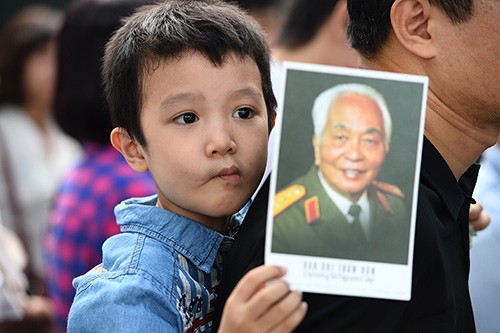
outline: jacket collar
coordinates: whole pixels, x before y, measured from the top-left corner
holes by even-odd
[[[156,206],[157,199],[157,195],[153,195],[145,198],[134,198],[126,200],[116,206],[115,211],[117,222],[120,226],[122,232],[137,232],[148,236],[173,248],[188,259],[200,269],[206,273],[210,273],[212,267],[216,259],[220,246],[223,241],[232,241],[232,238],[223,235],[195,221],[163,209]]]

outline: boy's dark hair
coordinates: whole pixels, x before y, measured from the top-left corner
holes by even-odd
[[[347,4],[349,16],[349,22],[347,32],[349,40],[353,48],[357,50],[364,57],[370,59],[376,56],[388,39],[391,26],[390,17],[390,13],[394,0],[347,0]],[[453,23],[457,24],[468,20],[472,16],[474,5],[473,0],[429,0],[430,5],[435,6],[443,11]]]
[[[138,141],[142,146],[148,147],[140,123],[140,114],[142,94],[142,81],[147,72],[157,61],[177,59],[187,52],[198,52],[204,55],[217,66],[222,66],[228,54],[233,53],[243,58],[248,57],[255,61],[260,72],[263,92],[268,114],[269,131],[273,126],[276,102],[272,89],[270,75],[270,52],[264,34],[255,22],[234,5],[219,1],[201,0],[197,1],[181,0],[170,0],[157,5],[144,7],[124,21],[124,25],[113,36],[106,46],[103,70],[106,96],[114,125],[125,128],[130,136]]]
[[[338,2],[337,0],[317,0],[313,3],[309,0],[290,0],[287,4],[285,19],[278,41],[278,45],[285,47],[289,49],[294,49],[303,46],[312,40],[331,14]]]
[[[44,5],[31,5],[23,9],[14,15],[3,27],[0,36],[0,104],[10,104],[21,105],[26,102],[26,93],[23,80],[25,64],[29,57],[43,50],[55,38],[59,28],[62,15],[60,11]]]
[[[54,111],[55,117],[63,130],[73,137],[81,142],[91,141],[102,145],[109,144],[109,136],[112,129],[111,121],[106,108],[101,72],[102,60],[106,43],[114,32],[121,26],[121,20],[133,13],[136,8],[143,4],[151,4],[153,1],[137,0],[74,0],[67,9],[59,37],[58,72],[56,94],[54,104]]]

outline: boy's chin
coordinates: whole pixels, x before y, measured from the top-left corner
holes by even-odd
[[[214,216],[221,217],[229,217],[239,212],[245,206],[246,202],[246,200],[243,204],[239,205],[228,205],[222,206],[222,205],[216,208],[214,208],[213,212],[215,212]]]

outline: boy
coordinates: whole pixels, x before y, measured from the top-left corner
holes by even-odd
[[[269,50],[262,33],[251,20],[234,6],[214,1],[169,1],[145,8],[128,18],[108,43],[103,66],[105,87],[110,112],[117,127],[111,133],[112,144],[137,172],[150,171],[155,183],[157,196],[126,200],[114,209],[123,234],[110,238],[103,246],[103,263],[90,272],[74,281],[77,293],[69,315],[68,328],[69,332],[136,332],[146,330],[152,332],[209,332],[223,254],[230,244],[234,222],[229,217],[243,207],[254,192],[263,174],[266,162],[268,134],[272,127],[276,102],[272,92],[269,69]],[[219,332],[246,330],[285,332],[293,329],[303,317],[306,311],[299,292],[290,292],[283,281],[265,284],[269,280],[281,277],[285,272],[280,268],[262,266],[251,272],[244,278],[229,300]]]

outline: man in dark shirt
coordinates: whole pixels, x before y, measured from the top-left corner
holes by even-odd
[[[411,301],[397,301],[352,297],[305,294],[304,299],[309,305],[308,315],[296,332],[475,332],[475,327],[468,289],[469,255],[468,218],[471,196],[478,169],[474,163],[485,149],[495,143],[500,129],[500,98],[497,81],[500,74],[498,59],[500,24],[500,2],[495,0],[466,0],[462,1],[436,0],[430,4],[428,0],[348,0],[350,20],[348,32],[352,44],[362,55],[362,68],[425,75],[429,76],[428,100],[419,192],[413,268]],[[227,258],[218,301],[219,310],[223,306],[228,293],[247,270],[263,263],[265,223],[268,186],[264,186],[252,206]]]

